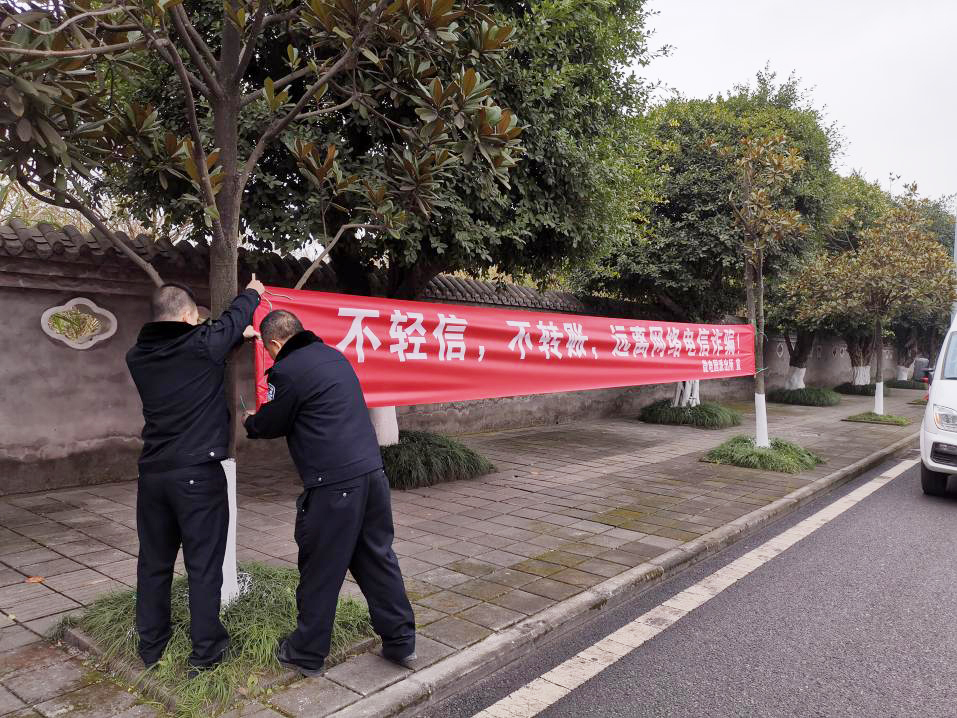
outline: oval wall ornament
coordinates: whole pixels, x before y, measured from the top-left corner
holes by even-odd
[[[117,330],[117,319],[113,313],[99,306],[89,298],[77,297],[63,304],[49,308],[41,315],[41,329],[50,337],[65,344],[72,349],[83,350],[88,349],[113,336]]]

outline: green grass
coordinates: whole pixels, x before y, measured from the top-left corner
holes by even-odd
[[[251,576],[251,588],[227,607],[221,616],[231,640],[226,659],[220,665],[190,680],[185,677],[190,649],[186,578],[176,578],[172,590],[172,615],[173,635],[161,660],[150,672],[141,674],[175,699],[177,708],[174,714],[181,718],[198,718],[217,715],[227,709],[239,694],[254,695],[264,691],[259,685],[265,676],[274,676],[282,669],[273,656],[276,643],[295,629],[296,621],[295,589],[298,582],[298,571],[248,562],[239,568]],[[108,659],[121,658],[138,667],[143,666],[136,651],[135,612],[135,592],[125,591],[107,595],[94,602],[78,617],[66,620],[58,629],[61,633],[66,627],[75,625],[95,641]],[[357,601],[340,599],[332,639],[332,650],[327,663],[338,662],[351,646],[373,634],[367,608]]]
[[[912,421],[908,418],[894,415],[882,415],[871,412],[866,412],[848,417],[845,421],[903,426],[909,425]]]
[[[673,407],[668,399],[655,402],[644,407],[639,415],[640,420],[647,423],[696,426],[700,428],[721,429],[740,425],[742,418],[741,413],[733,409],[711,402],[704,402],[695,407]]]
[[[439,483],[474,478],[494,471],[494,464],[456,440],[439,434],[417,431],[401,431],[399,444],[382,448],[383,464],[392,488],[403,489],[431,486]]]
[[[905,380],[900,380],[895,379],[885,382],[885,387],[889,387],[898,389],[917,390],[926,390],[929,386],[921,381]]]
[[[848,382],[835,387],[836,392],[847,395],[868,396],[874,397],[877,386],[873,383],[862,385],[856,385]],[[884,390],[884,396],[889,396],[890,392],[886,383]]]
[[[779,439],[771,439],[771,448],[758,448],[752,437],[742,435],[733,438],[713,449],[705,456],[704,460],[715,464],[727,464],[742,467],[788,473],[796,473],[813,468],[824,461],[819,456],[795,444]]]
[[[928,400],[925,398],[920,398],[922,399],[918,399],[908,402],[908,403],[912,405],[925,406],[928,404]]]
[[[831,389],[812,387],[808,387],[801,389],[776,389],[768,392],[767,400],[771,402],[798,405],[824,407],[838,405],[841,400],[841,395]]]

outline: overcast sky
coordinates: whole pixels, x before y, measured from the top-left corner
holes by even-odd
[[[673,46],[670,54],[637,71],[644,77],[662,82],[688,97],[707,97],[749,80],[768,62],[781,78],[795,71],[829,119],[838,123],[845,138],[844,154],[837,167],[844,174],[856,168],[887,190],[889,172],[902,176],[893,187],[898,192],[905,181],[917,181],[921,194],[935,197],[957,191],[957,0],[695,0],[651,0],[651,8],[659,13],[651,18],[652,47]]]

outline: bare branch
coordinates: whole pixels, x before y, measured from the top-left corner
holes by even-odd
[[[149,276],[155,286],[159,287],[164,283],[162,277],[151,263],[141,257],[134,249],[118,238],[101,217],[93,209],[70,193],[66,191],[35,179],[36,184],[46,191],[60,197],[59,202],[43,195],[30,186],[29,180],[18,173],[17,181],[30,195],[43,202],[75,210],[81,214],[112,243],[115,247]]]
[[[32,57],[55,58],[76,58],[102,55],[131,50],[145,49],[147,43],[141,40],[131,42],[86,48],[78,48],[70,50],[39,50],[7,45],[0,46],[0,52]]]
[[[310,266],[304,273],[293,289],[299,290],[305,285],[309,278],[325,259],[346,231],[359,229],[362,228],[372,230],[386,228],[382,225],[377,225],[357,223],[343,225],[339,230],[330,243],[326,246],[321,254]]]
[[[312,73],[312,71],[307,67],[294,71],[274,82],[274,90],[278,91],[287,85]],[[263,89],[260,89],[251,93],[244,95],[240,103],[241,108],[264,97],[265,93]]]
[[[196,104],[184,64],[178,53],[174,51],[171,53],[173,60],[173,66],[180,80],[184,93],[184,104],[193,145],[193,159],[199,174],[206,207],[216,207],[216,198],[208,172],[206,151],[203,146],[202,137],[196,112]],[[221,222],[214,217],[212,223],[214,241],[220,242],[224,241],[224,234]]]
[[[195,46],[209,64],[209,67],[215,70],[218,69],[218,63],[215,56],[204,39],[197,30],[181,5],[176,8],[182,11],[181,18]]]
[[[263,25],[264,28],[277,24],[294,20],[299,17],[300,12],[298,10],[294,11],[290,11],[267,16],[264,18]]]
[[[262,31],[266,12],[266,4],[265,0],[259,0],[259,4],[256,11],[246,42],[240,53],[240,59],[233,77],[233,82],[238,82],[244,75],[254,55],[257,42]]]
[[[299,120],[321,116],[342,110],[350,106],[355,100],[357,96],[354,94],[346,100],[336,105],[300,114],[296,116],[295,120]]]
[[[182,5],[178,5],[170,12],[174,26],[190,58],[198,70],[208,88],[217,96],[222,96],[223,89],[216,77],[215,72],[218,65],[215,60],[189,20]],[[207,52],[204,54],[194,40],[194,35],[205,48]]]
[[[81,20],[92,17],[96,17],[134,9],[135,8],[123,6],[117,7],[116,6],[103,9],[84,12],[70,18],[51,30],[43,30],[24,23],[16,22],[21,26],[26,27],[38,35],[52,35],[62,31],[71,25]]]

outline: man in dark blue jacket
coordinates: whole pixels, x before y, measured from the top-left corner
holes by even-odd
[[[294,314],[279,309],[268,314],[259,325],[263,343],[276,363],[269,371],[269,401],[244,421],[251,439],[286,437],[289,449],[305,488],[298,500],[295,536],[299,549],[300,582],[297,591],[298,621],[296,630],[276,647],[279,662],[306,675],[320,675],[329,649],[338,596],[348,568],[368,601],[373,627],[383,640],[383,657],[405,666],[415,658],[415,621],[392,545],[394,534],[388,481],[384,472],[380,450],[356,374],[345,356],[302,327]]]
[[[139,539],[136,618],[140,656],[148,668],[159,660],[171,636],[170,590],[176,556],[181,544],[188,578],[192,649],[189,661],[195,671],[213,667],[221,660],[228,645],[228,636],[219,618],[223,563],[229,518],[226,479],[220,462],[229,456],[230,416],[225,390],[225,371],[228,354],[245,339],[256,335],[250,324],[264,288],[255,277],[218,320],[198,324],[198,310],[191,290],[180,285],[166,284],[155,291],[152,298],[152,321],[144,325],[133,348],[127,354],[127,364],[142,400],[145,423],[137,495],[137,528]]]

